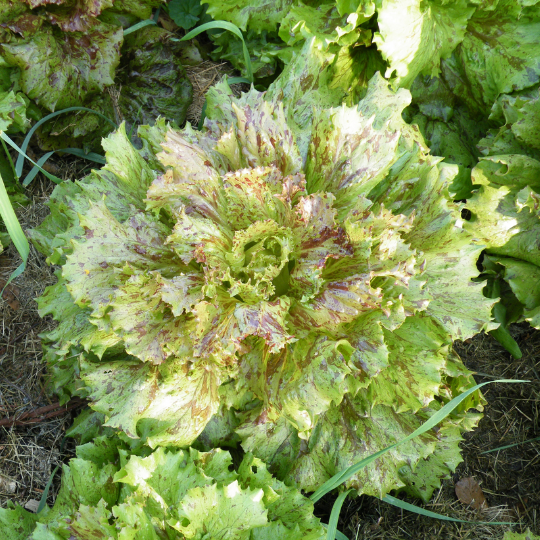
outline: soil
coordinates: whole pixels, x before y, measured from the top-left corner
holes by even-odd
[[[455,342],[455,348],[467,367],[475,372],[477,383],[498,379],[523,379],[531,382],[520,384],[493,384],[486,387],[484,394],[488,402],[478,429],[465,435],[462,445],[463,462],[426,506],[411,498],[405,500],[421,508],[460,520],[510,522],[514,525],[490,525],[447,522],[404,511],[374,498],[362,496],[345,501],[338,528],[351,539],[484,540],[501,540],[505,531],[523,532],[529,527],[533,533],[540,534],[540,440],[530,441],[540,437],[539,409],[540,399],[540,332],[522,324],[513,326],[512,332],[524,355],[516,361],[489,335],[481,334],[465,342]],[[53,269],[46,264],[44,258],[32,246],[26,271],[13,282],[13,286],[0,302],[0,507],[5,507],[10,500],[29,508],[37,505],[55,468],[73,457],[73,441],[63,439],[66,431],[82,404],[75,403],[73,409],[60,408],[44,389],[45,372],[41,360],[40,334],[53,326],[52,320],[39,318],[35,300],[47,285],[54,283]],[[18,215],[24,229],[32,228],[41,222],[48,212],[45,203],[54,186],[38,174],[29,191],[30,205],[18,209]],[[194,85],[195,101],[189,113],[189,121],[197,123],[206,90],[220,78],[224,70],[223,66],[207,63],[198,70],[191,67],[188,71]],[[475,510],[459,501],[455,493],[455,482],[466,477],[474,477],[483,490],[489,509]],[[57,158],[54,164],[65,178],[81,177],[87,164],[79,160]],[[5,280],[21,261],[14,247],[9,246],[0,257],[0,278]],[[335,496],[327,496],[316,505],[316,514],[327,523]],[[52,505],[59,487],[60,474],[56,474],[47,495],[47,504]],[[14,417],[19,419],[18,425],[4,421]],[[492,450],[510,445],[507,449]]]

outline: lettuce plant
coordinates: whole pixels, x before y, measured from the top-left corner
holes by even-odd
[[[469,225],[472,232],[486,244],[487,248],[483,263],[488,279],[486,293],[493,298],[501,297],[501,301],[494,307],[494,314],[501,326],[497,331],[496,337],[502,341],[516,357],[521,355],[508,334],[507,325],[513,322],[525,320],[535,327],[540,329],[540,249],[538,238],[540,231],[540,123],[539,119],[540,103],[539,87],[535,87],[509,95],[502,95],[494,104],[491,117],[503,124],[500,128],[491,130],[486,137],[480,141],[479,147],[484,155],[472,171],[472,179],[476,189],[474,195],[467,203],[467,208],[473,213]]]
[[[51,314],[61,324],[44,338],[53,389],[67,399],[72,393],[89,397],[94,410],[105,415],[106,424],[154,447],[161,445],[212,447],[238,444],[267,463],[277,476],[310,491],[345,467],[401,439],[474,380],[451,349],[452,339],[465,339],[488,327],[492,302],[482,297],[482,285],[470,280],[478,274],[475,264],[483,246],[461,227],[460,206],[452,202],[447,189],[458,169],[430,155],[419,133],[402,120],[401,113],[411,100],[408,90],[390,91],[385,80],[376,74],[359,106],[331,108],[342,100],[343,90],[330,92],[322,82],[326,72],[315,42],[309,43],[314,56],[300,57],[266,94],[253,90],[236,99],[224,83],[211,90],[204,130],[169,130],[163,121],[139,131],[146,144],[140,153],[130,145],[123,128],[103,142],[108,164],[82,181],[58,185],[50,201],[51,215],[31,237],[52,263],[61,265],[57,284],[48,288],[38,302],[41,315]],[[481,404],[476,395],[434,432],[401,446],[348,481],[359,492],[379,495],[406,484],[416,493],[427,498],[442,477],[458,463],[460,432],[473,426],[479,415],[466,411]]]
[[[31,513],[18,506],[0,510],[0,531],[11,540],[68,540],[73,538],[122,540],[128,538],[140,540],[156,540],[160,538],[194,539],[213,538],[232,540],[321,540],[326,537],[324,528],[313,514],[313,504],[297,490],[273,478],[261,461],[247,453],[235,471],[230,453],[217,449],[204,454],[193,449],[181,450],[159,448],[153,452],[146,450],[135,455],[115,437],[101,436],[90,443],[77,447],[77,457],[64,466],[61,487],[53,507],[46,507],[38,514]]]
[[[100,112],[112,119],[125,119],[131,124],[153,122],[161,113],[181,126],[192,98],[192,87],[182,66],[186,45],[171,43],[172,34],[156,27],[129,35],[124,30],[141,20],[151,18],[152,10],[163,4],[163,0],[141,0],[136,2],[121,0],[24,0],[18,1],[0,0],[0,89],[20,90],[43,111],[51,112],[74,106],[84,106]],[[44,150],[83,145],[87,148],[100,147],[100,138],[111,131],[95,114],[79,112],[66,115],[39,130],[39,143]],[[119,96],[113,99],[106,90],[114,84],[120,88]]]

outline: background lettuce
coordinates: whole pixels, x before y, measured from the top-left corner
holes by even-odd
[[[152,14],[152,9],[160,6],[163,0],[145,0],[141,2],[102,0],[60,0],[53,3],[30,0],[16,3],[1,0],[0,58],[4,67],[3,80],[9,82],[5,89],[20,90],[46,113],[74,106],[83,106],[98,111],[118,123],[125,119],[130,125],[151,122],[161,113],[179,124],[184,122],[187,109],[192,99],[192,87],[182,66],[181,58],[185,46],[170,42],[172,34],[158,27],[133,33],[124,41],[124,29],[142,19],[148,19]],[[62,116],[53,123],[46,124],[38,132],[41,149],[51,150],[67,147],[83,147],[87,150],[100,148],[100,139],[111,131],[95,114],[77,112]],[[119,89],[118,95],[108,92],[114,85]]]

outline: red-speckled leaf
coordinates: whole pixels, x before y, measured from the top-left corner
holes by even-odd
[[[329,191],[336,196],[336,207],[346,214],[348,207],[354,208],[359,196],[368,195],[371,189],[384,179],[397,157],[398,144],[403,126],[401,112],[410,102],[410,94],[402,89],[395,94],[388,89],[388,83],[378,73],[370,80],[366,97],[355,110],[347,107],[317,111],[313,119],[312,136],[307,158],[305,170],[308,192]]]
[[[124,285],[118,287],[107,312],[106,319],[110,321],[113,330],[123,339],[127,353],[137,357],[143,361],[158,364],[164,362],[170,356],[185,358],[192,355],[192,345],[190,340],[185,318],[175,317],[165,302],[161,300],[162,285],[156,277],[138,274],[129,278]]]
[[[281,297],[272,302],[263,301],[258,304],[253,305],[239,304],[235,310],[235,316],[239,325],[239,329],[243,336],[247,336],[251,335],[263,338],[271,352],[276,352],[295,340],[295,338],[288,333],[286,319],[288,312],[290,303],[290,299],[285,297]]]
[[[330,192],[302,197],[296,207],[298,217],[295,226],[295,233],[299,239],[297,248],[298,254],[295,266],[291,272],[291,290],[305,302],[316,295],[322,288],[324,281],[322,277],[323,269],[329,259],[339,259],[353,255],[353,250],[345,230],[335,222],[336,212],[333,207],[335,198]]]
[[[73,251],[63,268],[62,274],[66,281],[68,289],[77,303],[84,307],[88,305],[92,307],[94,315],[102,315],[111,301],[117,288],[136,270],[120,272],[128,263],[135,269],[158,270],[164,273],[176,273],[185,269],[180,260],[164,246],[167,229],[158,219],[149,214],[138,213],[123,224],[117,221],[102,201],[92,205],[86,214],[80,217],[80,225],[84,228],[86,240],[82,242],[73,242]]]
[[[123,38],[122,29],[100,23],[86,33],[64,33],[45,27],[27,40],[14,40],[1,46],[4,58],[9,64],[20,68],[21,72],[20,84],[23,91],[40,105],[51,111],[81,104],[87,95],[103,91],[105,87],[113,84],[115,71],[120,59],[120,48]]]
[[[113,0],[64,0],[61,2],[51,2],[48,4],[57,4],[48,6],[47,15],[51,23],[57,25],[65,32],[85,32],[89,30],[99,22],[96,19],[104,9],[113,7]],[[35,0],[28,0],[32,3],[36,3]]]
[[[106,425],[123,430],[131,438],[143,437],[152,448],[165,443],[180,446],[189,446],[204,428],[206,424],[219,407],[217,388],[221,382],[221,373],[215,371],[217,367],[199,363],[191,369],[185,360],[173,359],[159,366],[127,360],[120,360],[98,364],[84,363],[81,370],[82,376],[89,388],[94,409],[105,414],[108,419]]]
[[[248,227],[252,223],[256,221],[263,221],[269,219],[275,220],[278,215],[279,201],[275,196],[282,194],[283,184],[283,178],[280,171],[274,167],[259,168],[253,169],[242,169],[226,175],[223,179],[225,196],[227,201],[227,212],[228,220],[232,228],[236,230]]]
[[[222,189],[222,181],[213,159],[203,148],[193,142],[186,128],[185,133],[168,132],[162,145],[164,151],[157,155],[163,166],[169,169],[166,173],[155,180],[148,192],[149,208],[158,208],[165,207],[170,211],[176,213],[186,208],[189,213],[195,213],[202,217],[209,218],[217,222],[226,224],[226,217],[224,213],[226,202]]]

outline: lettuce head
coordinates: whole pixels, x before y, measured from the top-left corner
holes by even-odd
[[[129,538],[140,540],[157,540],[161,538],[193,539],[218,538],[233,540],[268,540],[275,538],[286,540],[324,540],[327,531],[313,514],[313,503],[293,487],[289,487],[272,477],[262,461],[247,453],[238,466],[234,468],[231,454],[218,448],[204,454],[192,448],[184,450],[160,448],[153,452],[147,448],[136,452],[111,434],[98,437],[92,442],[77,447],[77,457],[64,466],[61,487],[53,507],[45,507],[39,514],[30,513],[18,505],[0,509],[0,531],[11,540],[67,540],[76,538],[122,540]]]
[[[470,280],[477,276],[476,261],[483,247],[461,226],[460,206],[452,202],[447,189],[458,169],[430,155],[418,131],[401,120],[402,109],[411,102],[408,90],[391,91],[381,75],[373,76],[364,99],[356,107],[339,106],[344,93],[328,91],[316,50],[307,63],[302,56],[266,94],[252,90],[236,99],[224,82],[211,90],[204,130],[170,130],[164,121],[139,130],[145,145],[140,152],[132,147],[123,128],[103,141],[108,165],[79,182],[59,184],[50,200],[51,215],[32,234],[33,242],[58,266],[58,281],[39,298],[40,313],[57,319],[60,325],[44,337],[52,388],[66,399],[73,394],[89,397],[93,409],[105,416],[107,425],[149,445],[205,448],[238,444],[265,462],[278,477],[310,491],[342,469],[408,435],[452,397],[475,382],[451,348],[452,339],[465,339],[489,326],[492,301],[482,296],[482,284]],[[427,498],[443,476],[460,461],[458,444],[462,430],[472,428],[479,416],[467,410],[482,405],[476,394],[434,432],[401,446],[347,482],[361,493],[380,495],[403,486]]]

